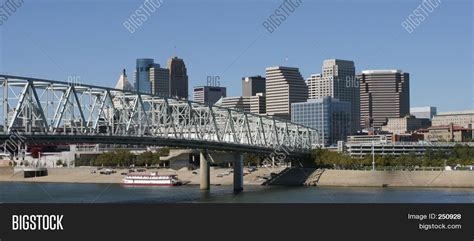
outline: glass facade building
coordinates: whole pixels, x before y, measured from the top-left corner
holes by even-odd
[[[313,99],[309,99],[308,102],[296,103],[292,103],[291,121],[300,124],[316,129],[318,133],[316,137],[319,144],[324,144],[324,146],[336,144],[338,140],[345,140],[351,132],[351,103],[346,101],[340,101],[331,97],[323,97],[325,98]]]
[[[135,90],[142,93],[146,93],[151,94],[152,92],[149,71],[150,73],[150,68],[154,68],[154,59],[144,58],[142,59],[138,59],[136,60],[135,81],[134,86]]]

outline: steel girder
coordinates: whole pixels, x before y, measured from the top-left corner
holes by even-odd
[[[90,138],[94,136],[151,137],[164,138],[182,141],[219,144],[224,151],[227,145],[238,145],[265,149],[281,147],[291,148],[297,152],[306,152],[312,147],[316,130],[293,123],[255,114],[240,111],[217,106],[212,106],[185,100],[179,100],[91,85],[80,85],[63,82],[16,76],[0,75],[0,81],[3,111],[1,112],[2,128],[3,134],[9,134],[13,132],[49,135],[61,135],[73,133]]]

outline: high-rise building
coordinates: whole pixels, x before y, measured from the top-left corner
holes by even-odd
[[[150,79],[150,68],[154,67],[154,59],[147,58],[143,58],[141,59],[137,59],[136,61],[135,80],[134,87],[137,92],[150,94],[152,92],[151,88]]]
[[[437,109],[438,108],[429,106],[427,107],[414,107],[410,108],[410,114],[418,118],[426,118],[431,120],[437,113]]]
[[[265,93],[266,91],[266,86],[265,82],[266,80],[264,77],[260,76],[253,76],[249,77],[246,77],[242,78],[242,95],[245,96],[254,96],[258,93]]]
[[[115,89],[117,89],[125,91],[135,91],[135,90],[131,84],[129,82],[127,78],[126,71],[127,70],[123,69],[122,73],[119,78],[115,86]],[[121,108],[123,107],[123,103],[120,98],[113,98],[113,104],[115,108]],[[114,111],[113,109],[109,109],[108,114],[109,115],[111,116],[114,115]]]
[[[272,67],[266,68],[266,111],[267,115],[274,116],[286,119],[291,119],[291,104],[294,103],[303,102],[307,101],[308,92],[306,83],[300,73],[298,68],[286,67],[279,66],[277,67]]]
[[[175,97],[181,99],[188,99],[188,79],[187,70],[183,59],[177,58],[178,57],[173,57],[168,60],[167,67],[169,70],[170,92],[170,97]]]
[[[249,96],[238,96],[234,97],[223,97],[218,101],[214,104],[216,105],[241,111],[250,112],[251,106],[251,97]]]
[[[151,94],[163,97],[170,97],[170,90],[169,69],[161,68],[159,64],[154,64],[154,65],[149,71],[149,76],[151,87]]]
[[[360,125],[365,128],[373,127],[374,128],[380,128],[387,123],[388,118],[397,118],[409,115],[410,111],[409,80],[409,73],[406,73],[400,70],[366,70],[357,76],[360,83],[361,120]]]
[[[308,94],[310,99],[322,98],[328,96],[338,99],[341,101],[346,101],[351,103],[351,133],[357,132],[360,128],[360,95],[359,84],[355,75],[355,66],[353,61],[334,59],[330,59],[323,62],[322,73],[313,75],[308,79]]]
[[[260,114],[266,114],[266,98],[265,94],[261,93],[257,93],[256,95],[251,97],[250,104],[250,111],[251,113]]]
[[[266,113],[265,108],[265,96],[261,93],[257,93],[257,96],[245,96],[227,97],[223,97],[215,103],[215,105],[233,109],[252,113],[261,115]]]
[[[115,84],[115,89],[117,89],[125,91],[133,91],[134,89],[132,85],[129,82],[127,78],[126,71],[124,68],[123,71],[118,80],[116,86]]]
[[[220,98],[225,97],[226,97],[226,87],[210,86],[198,86],[193,88],[193,100],[196,102],[202,103],[210,105],[214,105]]]
[[[325,97],[318,99],[309,99],[308,102],[300,103],[293,103],[292,106],[291,121],[300,124],[313,128],[318,130],[316,138],[318,139],[318,144],[324,144],[324,146],[336,144],[339,141],[344,141],[351,132],[351,103],[344,101],[340,101],[331,97]]]
[[[320,91],[323,87],[322,86],[322,75],[320,74],[312,74],[308,80],[307,78],[308,92],[308,99],[314,99],[321,98],[322,93],[321,95]]]

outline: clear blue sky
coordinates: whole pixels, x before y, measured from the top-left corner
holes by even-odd
[[[262,26],[262,21],[278,7],[282,1],[246,0],[211,0],[205,1],[185,0],[163,0],[162,6],[132,35],[121,25],[144,1],[79,1],[59,1],[25,0],[23,6],[0,27],[0,72],[12,74],[66,80],[68,76],[80,76],[82,83],[113,86],[117,80],[122,68],[127,68],[131,81],[136,58],[148,57],[163,65],[174,53],[185,60],[190,81],[190,87],[205,84],[207,75],[221,75],[221,85],[228,87],[228,95],[241,95],[241,76],[263,74],[266,66],[285,65],[299,67],[305,79],[314,73],[320,73],[323,59],[334,58],[354,60],[357,72],[367,69],[401,69],[411,74],[411,106],[437,106],[440,111],[474,109],[473,64],[473,4],[471,0],[444,0],[413,33],[409,34],[401,27],[401,22],[423,1],[413,0],[353,0],[304,0],[301,6],[271,35]]]

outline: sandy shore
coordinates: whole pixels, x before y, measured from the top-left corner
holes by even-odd
[[[0,181],[33,182],[50,182],[73,183],[122,183],[123,175],[120,174],[123,172],[127,172],[127,169],[115,169],[116,173],[109,175],[100,174],[97,168],[89,167],[80,167],[76,168],[48,168],[48,176],[31,178],[23,178],[23,172],[9,173],[0,173]],[[157,172],[162,175],[176,174],[181,181],[193,185],[198,185],[200,182],[199,170],[190,171],[184,168],[179,170],[167,169],[149,169],[144,173]],[[269,176],[271,172],[278,172],[282,170],[282,168],[269,169],[265,168],[259,168],[258,170],[244,176],[244,185],[260,185],[266,180],[258,177]],[[211,167],[211,185],[233,185],[233,174],[218,177],[218,174],[227,173],[233,169],[227,168],[217,168]],[[248,169],[244,168],[244,172]]]

